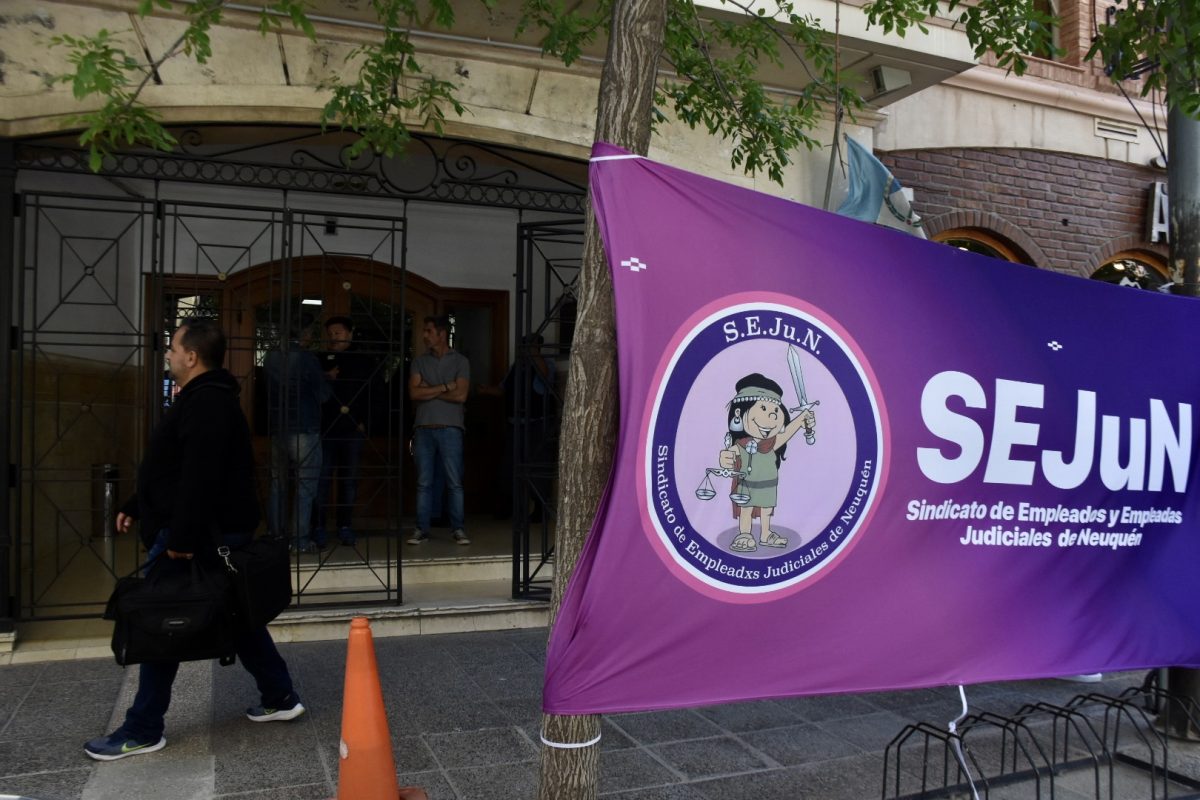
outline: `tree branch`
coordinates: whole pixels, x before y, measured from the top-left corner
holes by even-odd
[[[751,5],[737,0],[722,0],[726,3],[740,9],[754,22],[762,25],[774,36],[784,43],[784,44],[800,64],[812,82],[825,88],[827,84],[820,78],[816,76],[797,48],[792,40],[785,36],[772,22],[774,18],[759,15],[752,12]]]
[[[716,87],[723,95],[731,107],[737,108],[740,104],[728,87],[713,58],[707,41],[704,37],[703,24],[701,20],[695,3],[690,3],[695,23],[696,34],[690,37],[707,62],[714,79]]]

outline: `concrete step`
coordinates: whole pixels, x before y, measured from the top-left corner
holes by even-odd
[[[295,574],[298,587],[304,587],[304,592],[341,591],[359,589],[366,591],[379,590],[390,570],[392,586],[396,584],[396,565],[383,558],[346,557],[338,558],[336,553],[324,556],[318,569],[316,557],[305,557]],[[412,587],[429,584],[500,581],[511,580],[513,559],[508,555],[483,555],[452,558],[406,558],[399,564],[405,594]]]
[[[379,637],[512,629],[546,626],[548,620],[549,603],[541,600],[515,600],[511,598],[511,580],[507,579],[496,581],[441,581],[412,585],[405,583],[405,602],[400,605],[310,609],[302,607],[288,610],[270,625],[272,636],[279,642],[338,640],[347,637],[351,617],[364,616],[371,620],[373,636]]]
[[[351,618],[361,616],[371,619],[373,636],[378,637],[542,627],[548,623],[549,604],[540,600],[514,600],[511,596],[511,562],[504,565],[508,571],[502,580],[448,580],[448,576],[498,568],[483,557],[482,563],[461,565],[431,564],[416,569],[427,569],[426,580],[410,581],[407,561],[405,565],[404,604],[381,605],[350,593],[342,597],[343,606],[315,608],[302,602],[283,613],[269,627],[277,642],[320,641],[346,639]],[[8,641],[0,640],[0,664],[111,657],[110,641],[113,623],[95,618],[76,620],[18,622],[16,634]]]

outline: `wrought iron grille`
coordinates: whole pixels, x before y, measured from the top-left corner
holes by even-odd
[[[127,152],[106,156],[98,174],[114,178],[161,180],[327,194],[331,193],[446,202],[582,215],[586,196],[583,167],[555,158],[504,147],[440,138],[414,137],[405,156],[391,159],[370,151],[353,158],[349,153],[355,138],[339,133],[324,133],[314,129],[277,129],[269,140],[226,147],[218,143],[227,129],[203,128],[175,132],[181,152],[168,154],[150,151]],[[55,140],[17,145],[16,158],[18,168],[90,174],[87,153],[67,141]]]
[[[321,349],[320,337],[301,343],[308,309],[313,319],[335,313],[350,316],[360,334],[354,344],[370,367],[353,402],[365,438],[355,506],[357,542],[294,560],[297,604],[401,600],[399,549],[402,463],[397,432],[405,398],[395,374],[408,347],[404,325],[404,218],[339,214],[337,230],[330,232],[325,213],[299,208],[267,208],[31,193],[23,195],[19,249],[16,374],[20,399],[15,427],[18,463],[16,596],[21,617],[46,619],[98,614],[117,577],[135,570],[141,552],[136,538],[114,536],[115,499],[131,495],[137,466],[151,427],[171,404],[174,388],[162,356],[172,330],[187,316],[217,317],[230,340],[226,364],[241,385],[241,399],[255,435],[260,492],[274,529],[295,535],[302,516],[317,525],[321,509],[288,500],[310,473],[291,463],[270,468],[274,437],[269,434],[263,359],[271,350]],[[327,513],[336,513],[339,493],[323,493]]]
[[[549,599],[553,577],[554,533],[557,516],[558,447],[565,369],[573,338],[576,314],[576,288],[580,270],[584,227],[583,219],[554,222],[532,222],[519,226],[518,268],[516,277],[517,357],[506,381],[506,390],[513,394],[510,411],[513,507],[513,597]]]
[[[153,204],[143,201],[27,195],[23,199],[17,319],[18,340],[14,374],[21,392],[14,425],[19,481],[14,514],[19,523],[15,552],[16,597],[24,615],[73,616],[94,611],[110,590],[116,575],[131,570],[137,559],[137,543],[116,540],[113,529],[114,499],[128,489],[143,438],[135,411],[146,402],[142,372],[144,345],[141,310],[145,302],[145,286],[129,277],[128,263],[151,263],[155,234]]]

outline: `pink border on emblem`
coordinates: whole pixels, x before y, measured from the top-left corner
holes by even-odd
[[[636,475],[636,488],[643,531],[650,541],[653,549],[669,570],[690,587],[711,598],[724,602],[743,604],[770,602],[814,585],[832,571],[855,547],[861,538],[861,531],[868,526],[880,504],[890,469],[890,428],[886,409],[875,373],[857,343],[842,326],[819,309],[792,296],[767,292],[745,292],[726,296],[706,305],[689,317],[670,340],[650,382],[651,387],[642,416],[641,440],[644,444],[639,448]],[[652,455],[651,429],[668,370],[679,357],[683,342],[696,333],[700,323],[709,318],[723,314],[739,305],[764,304],[780,305],[805,312],[835,333],[849,350],[866,379],[879,420],[881,457],[872,503],[866,514],[861,517],[850,540],[812,577],[775,589],[768,588],[753,592],[739,591],[707,583],[680,564],[673,555],[653,519],[646,487],[649,479],[648,465]]]

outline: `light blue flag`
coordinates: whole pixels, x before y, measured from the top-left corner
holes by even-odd
[[[848,177],[849,193],[836,212],[865,222],[878,224],[904,231],[921,238],[926,238],[919,217],[913,210],[898,179],[869,151],[852,138],[846,137],[849,167]]]

